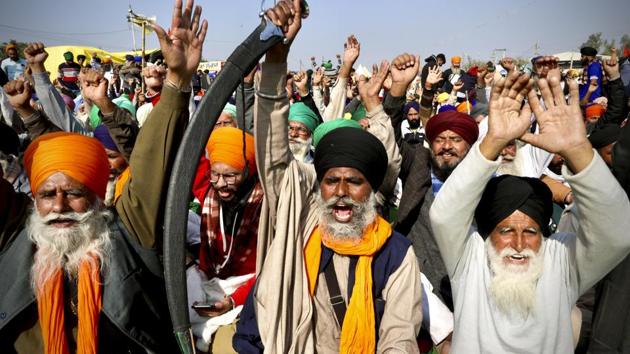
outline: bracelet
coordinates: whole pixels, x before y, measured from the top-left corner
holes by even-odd
[[[284,91],[280,94],[278,95],[273,95],[262,93],[261,91],[257,91],[256,94],[258,97],[266,99],[274,100],[278,100],[286,98],[288,98],[288,96],[286,90],[282,90]]]
[[[177,85],[167,78],[165,78],[164,83],[165,81],[165,86],[167,86],[176,90],[182,93],[190,93],[192,90],[191,86],[189,84],[186,89],[178,87]]]

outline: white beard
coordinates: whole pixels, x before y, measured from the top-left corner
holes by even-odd
[[[331,197],[327,202],[323,200],[319,191],[316,194],[320,212],[319,225],[323,237],[335,241],[360,240],[366,228],[375,220],[377,215],[376,208],[376,200],[375,193],[371,192],[367,200],[361,203],[354,202],[349,196],[342,199],[346,205],[353,205],[352,218],[349,222],[345,223],[338,222],[334,217],[332,210],[332,206],[336,204],[340,199],[336,197]]]
[[[502,162],[497,170],[497,175],[505,175],[522,176],[522,172],[517,163],[517,159],[507,162]]]
[[[118,176],[109,179],[106,188],[106,193],[104,201],[105,206],[112,206],[114,203],[115,195],[116,183],[118,179]]]
[[[298,142],[289,142],[289,147],[293,155],[296,160],[303,161],[309,153],[311,148],[312,138],[302,139],[298,137],[293,139]]]
[[[536,305],[536,292],[537,282],[542,272],[543,266],[543,258],[541,252],[536,253],[529,248],[522,251],[521,254],[529,258],[528,264],[524,265],[506,264],[504,261],[505,257],[520,253],[509,247],[498,253],[488,237],[486,244],[489,265],[492,273],[492,278],[490,286],[490,294],[498,309],[505,314],[509,316],[518,316],[524,319],[530,314],[534,312]]]
[[[38,210],[34,208],[27,222],[26,228],[29,238],[37,247],[31,272],[31,285],[37,294],[55,273],[60,267],[72,280],[78,275],[79,267],[84,260],[91,261],[95,258],[99,260],[101,269],[107,264],[111,251],[111,240],[108,225],[109,221],[113,219],[112,213],[105,209],[100,210],[97,206],[84,213],[50,213],[44,217],[40,216]],[[47,223],[61,217],[78,221],[75,225],[65,228],[57,228]]]

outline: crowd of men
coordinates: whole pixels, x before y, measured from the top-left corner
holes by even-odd
[[[215,123],[197,167],[189,198],[186,277],[190,319],[196,351],[208,353],[630,353],[630,201],[630,125],[630,49],[603,61],[595,48],[581,47],[583,69],[563,70],[554,56],[539,56],[519,67],[512,58],[465,68],[460,56],[400,54],[369,69],[355,65],[363,49],[357,37],[348,36],[336,66],[329,60],[307,71],[288,71],[287,58],[304,20],[301,1],[280,1],[264,14],[286,37],[267,51],[263,62],[246,74]],[[128,55],[124,64],[113,64],[112,58],[65,53],[56,73],[46,72],[46,45],[33,41],[20,54],[14,44],[6,45],[0,72],[0,296],[0,353],[178,353],[166,297],[163,251],[169,237],[164,231],[166,197],[175,159],[190,118],[213,83],[206,72],[198,70],[207,24],[193,0],[176,0],[169,29],[153,24],[161,49],[144,59]]]

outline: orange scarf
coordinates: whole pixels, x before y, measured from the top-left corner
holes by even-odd
[[[102,305],[101,292],[101,286],[98,260],[84,261],[80,266],[78,278],[78,317],[77,354],[96,354],[98,343],[98,324]],[[63,272],[60,268],[55,274],[44,286],[37,296],[39,318],[46,354],[70,354],[65,329],[63,282]]]
[[[325,246],[342,255],[360,255],[355,270],[355,281],[351,297],[341,329],[340,353],[374,353],[376,348],[375,331],[375,318],[372,294],[372,273],[371,266],[373,257],[380,249],[391,235],[391,227],[389,223],[378,215],[376,220],[366,229],[362,238],[359,242],[322,240],[322,236],[318,227],[314,229],[308,241],[304,251],[305,263],[309,284],[310,295],[314,297],[319,270],[323,242]]]

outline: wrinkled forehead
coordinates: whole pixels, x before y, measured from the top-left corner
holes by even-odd
[[[89,189],[83,184],[77,180],[69,176],[62,172],[56,172],[51,175],[43,182],[39,185],[37,192],[60,189],[65,190],[75,189],[85,191],[89,191]]]

